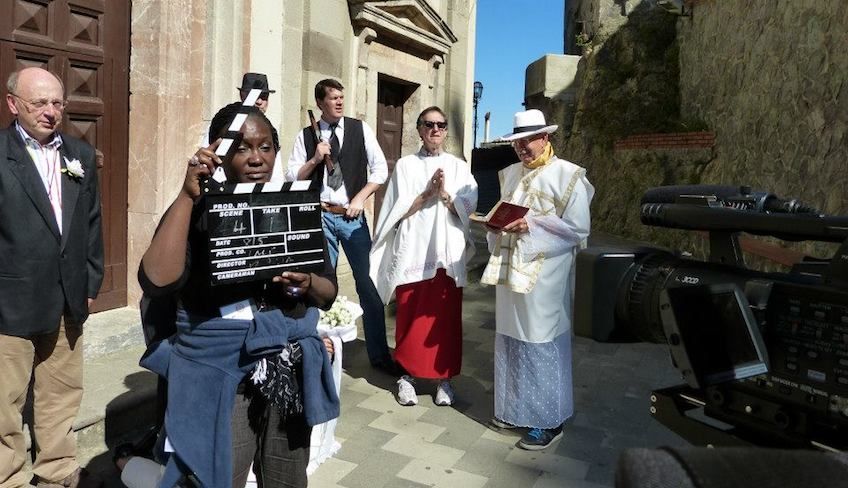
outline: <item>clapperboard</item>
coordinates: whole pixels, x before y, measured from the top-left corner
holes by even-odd
[[[204,196],[209,245],[209,264],[211,285],[220,285],[269,279],[285,271],[310,272],[324,269],[324,240],[320,202],[320,186],[310,181],[281,182],[259,184],[251,183],[227,184],[220,165],[213,176],[204,182]],[[216,152],[223,161],[229,161],[240,144],[241,136],[240,129],[248,115],[240,112],[234,119]],[[253,105],[261,90],[252,90],[243,103],[244,108]]]
[[[318,186],[310,181],[279,183],[223,185],[218,192],[207,192],[206,197],[207,226],[209,238],[211,284],[216,285],[268,279],[285,271],[309,272],[323,269],[323,235]]]

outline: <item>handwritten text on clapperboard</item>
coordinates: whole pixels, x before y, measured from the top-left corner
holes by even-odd
[[[287,270],[305,272],[323,269],[323,233],[321,225],[321,210],[316,196],[309,191],[262,192],[207,195],[207,227],[209,232],[210,272],[213,285],[225,284],[266,279]]]

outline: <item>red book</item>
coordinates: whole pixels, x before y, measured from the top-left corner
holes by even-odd
[[[529,208],[503,201],[499,201],[486,216],[484,221],[488,226],[499,229],[525,216],[529,210]]]

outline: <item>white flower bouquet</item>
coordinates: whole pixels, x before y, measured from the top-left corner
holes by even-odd
[[[347,296],[338,296],[328,311],[320,311],[318,326],[318,333],[325,336],[339,336],[346,342],[356,338],[356,328],[355,321],[364,313],[359,304],[348,300]]]

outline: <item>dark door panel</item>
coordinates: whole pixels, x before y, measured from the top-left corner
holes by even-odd
[[[402,155],[404,105],[418,86],[381,76],[378,80],[377,121],[376,135],[378,142],[386,157],[390,177],[398,160]],[[379,215],[385,193],[385,184],[375,193],[374,223],[372,227],[376,227],[376,221]]]
[[[98,311],[126,305],[127,257],[127,198],[130,0],[0,0],[0,78],[5,94],[5,80],[12,71],[29,66],[40,66],[58,74],[64,83],[68,103],[61,129],[66,133],[84,140],[97,148],[100,185],[102,197],[106,276],[94,309]],[[13,120],[7,109],[0,111],[0,124],[6,126]]]

